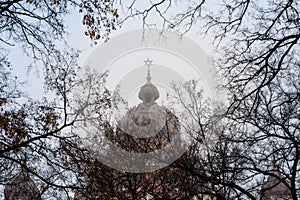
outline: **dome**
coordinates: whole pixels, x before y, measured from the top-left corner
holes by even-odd
[[[141,88],[138,95],[139,99],[140,99],[146,104],[152,104],[159,98],[159,94],[158,90],[155,85],[154,86],[151,82],[147,82],[149,83],[144,84]]]
[[[129,109],[126,113],[118,122],[118,129],[117,133],[119,140],[120,145],[125,149],[128,147],[132,148],[131,150],[139,152],[139,151],[144,152],[152,151],[154,147],[159,149],[167,145],[174,136],[179,134],[179,122],[177,117],[169,110],[166,107],[158,105],[155,101],[159,98],[159,92],[157,88],[151,81],[151,76],[149,67],[152,65],[152,60],[147,59],[144,64],[148,67],[148,71],[146,79],[146,83],[141,87],[137,97],[143,101],[136,106]]]

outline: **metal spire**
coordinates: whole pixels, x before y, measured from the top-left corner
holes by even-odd
[[[154,65],[152,64],[153,60],[150,60],[148,57],[147,60],[144,61],[145,65],[146,67],[147,65],[148,70],[146,80],[148,81],[146,82],[151,82],[151,79],[150,66]]]

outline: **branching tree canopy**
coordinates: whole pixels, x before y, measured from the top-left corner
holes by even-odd
[[[148,9],[141,10],[133,13],[133,15],[141,15],[145,24],[149,24],[146,17],[151,12],[156,12],[161,17],[165,27],[182,29],[186,32],[200,21],[200,28],[203,33],[212,35],[215,39],[216,49],[220,56],[216,63],[224,79],[224,89],[228,90],[229,104],[225,117],[230,123],[230,131],[223,143],[226,147],[226,141],[230,141],[232,148],[236,147],[238,152],[234,157],[234,161],[240,165],[238,166],[228,164],[228,172],[236,174],[240,172],[246,172],[240,177],[232,176],[231,182],[242,187],[239,193],[243,193],[249,198],[255,199],[252,192],[259,191],[259,183],[254,187],[255,177],[259,175],[268,175],[273,176],[289,188],[293,199],[299,198],[299,89],[299,57],[297,53],[299,49],[300,26],[299,15],[299,1],[273,1],[261,2],[248,0],[244,1],[233,0],[235,1],[224,1],[213,9],[209,9],[209,2],[191,2],[187,9],[172,18],[168,18],[159,8],[164,6],[169,11],[172,6],[171,1],[161,1]],[[283,176],[279,178],[273,170],[275,165]],[[232,156],[227,152],[227,160]]]
[[[64,55],[58,54],[56,62],[52,60],[52,70],[46,78],[47,89],[56,94],[50,94],[47,99],[37,100],[33,100],[22,93],[18,80],[10,76],[10,72],[5,66],[1,67],[2,76],[5,82],[2,82],[1,99],[1,148],[0,152],[1,162],[1,170],[3,173],[1,177],[1,185],[7,185],[18,174],[21,169],[27,171],[30,175],[34,177],[44,198],[50,197],[61,199],[67,199],[73,189],[78,189],[82,188],[83,176],[78,176],[79,171],[78,166],[78,158],[80,155],[83,161],[88,158],[92,160],[80,146],[78,139],[72,132],[72,127],[75,121],[82,119],[80,108],[73,106],[75,105],[72,90],[79,82],[74,80],[75,74],[75,70],[74,56],[68,52]],[[94,105],[99,104],[99,110],[102,106],[106,107],[109,103],[109,93],[102,92],[98,97],[91,102]],[[80,80],[80,84],[85,84],[87,89],[90,85],[89,78],[95,80],[100,87],[103,80],[103,76],[99,77],[92,76],[84,80]],[[71,146],[74,151],[73,154],[68,153],[68,146]],[[69,142],[72,141],[72,146]]]
[[[92,41],[107,40],[112,30],[117,29],[124,21],[136,18],[142,21],[145,28],[153,26],[152,15],[161,20],[162,29],[178,30],[183,34],[193,29],[199,30],[202,34],[212,36],[216,50],[215,63],[223,79],[222,87],[226,92],[229,101],[222,108],[212,109],[210,105],[199,113],[198,106],[185,105],[186,109],[192,119],[199,119],[197,123],[193,123],[191,131],[198,134],[197,143],[188,151],[194,155],[186,158],[196,158],[202,165],[192,165],[188,162],[180,160],[172,165],[178,175],[175,179],[174,185],[186,184],[188,180],[180,178],[180,174],[185,174],[195,182],[209,181],[210,185],[203,185],[202,193],[207,193],[228,199],[258,199],[262,197],[261,189],[266,177],[270,176],[288,188],[293,200],[300,198],[300,107],[300,59],[299,55],[300,21],[300,2],[291,0],[278,1],[270,0],[263,2],[256,0],[225,0],[221,2],[201,1],[176,1],[166,0],[150,1],[141,5],[135,0],[128,2],[108,0],[95,1],[71,0],[8,0],[0,2],[0,164],[0,185],[5,186],[16,176],[21,169],[26,170],[37,184],[43,198],[69,199],[75,190],[82,191],[98,188],[99,182],[106,186],[115,182],[108,177],[120,178],[127,184],[140,182],[139,175],[123,174],[105,167],[95,161],[84,148],[73,131],[75,121],[85,121],[85,110],[88,104],[105,111],[111,107],[111,94],[104,88],[105,75],[87,71],[86,75],[80,80],[76,79],[78,67],[77,60],[80,52],[72,49],[61,50],[58,44],[66,38],[66,17],[75,10],[83,19],[77,23],[85,26],[85,35]],[[11,68],[27,66],[12,66],[8,58],[10,48],[15,46],[22,49],[38,68],[44,72],[44,81],[47,98],[39,100],[32,99],[26,95],[26,89],[20,81],[11,74]],[[147,182],[140,191],[162,199],[167,198],[164,194],[155,192],[151,186],[159,184],[167,191],[165,182]],[[87,99],[78,99],[71,93],[79,84],[90,90]],[[201,99],[198,91],[190,90],[190,97],[195,100],[193,105],[200,105]],[[117,182],[115,186],[102,191],[112,191],[113,195],[108,192],[105,197],[110,198],[118,192],[117,186],[124,183]],[[95,183],[89,177],[98,169],[105,171]],[[134,189],[139,184],[132,184],[126,188],[134,195],[140,195]],[[195,188],[187,187],[182,190],[190,194],[197,193]],[[169,172],[169,168],[158,172],[158,178]],[[106,121],[105,114],[98,113],[101,120]]]
[[[5,186],[22,170],[29,172],[30,177],[33,177],[44,199],[48,197],[60,199],[69,199],[71,189],[82,188],[80,176],[76,176],[79,170],[75,165],[75,155],[66,154],[67,140],[71,140],[77,148],[77,157],[82,152],[77,142],[78,138],[73,134],[71,128],[75,120],[79,120],[79,111],[74,108],[74,102],[72,88],[80,83],[76,80],[78,52],[71,49],[63,51],[57,45],[66,39],[66,29],[65,18],[75,10],[82,16],[82,22],[77,22],[86,28],[84,34],[92,40],[107,39],[110,32],[119,26],[118,13],[114,6],[114,2],[106,1],[41,1],[9,0],[0,2],[0,42],[1,102],[1,140],[0,144],[1,170],[1,185]],[[17,47],[23,50],[38,70],[44,72],[46,97],[38,101],[27,96],[22,83],[11,74],[12,68],[24,68],[28,66],[12,66],[9,57],[11,47]],[[101,105],[105,105],[109,102],[108,93],[103,92],[96,100],[101,100]],[[94,77],[101,86],[104,76]],[[86,84],[88,79],[81,80],[80,84]]]

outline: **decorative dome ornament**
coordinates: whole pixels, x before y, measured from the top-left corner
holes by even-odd
[[[156,87],[151,83],[151,79],[150,66],[154,65],[152,64],[153,60],[150,60],[148,57],[147,60],[144,61],[146,66],[148,67],[147,76],[146,81],[147,79],[147,83],[142,86],[139,92],[138,97],[142,100],[144,104],[153,104],[159,97],[159,93]]]

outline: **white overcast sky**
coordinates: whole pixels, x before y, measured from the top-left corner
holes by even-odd
[[[26,65],[32,62],[31,58],[26,57],[23,51],[17,47],[13,47],[10,51],[9,57],[14,67],[14,74],[21,80],[25,80],[29,83],[27,84],[29,96],[33,98],[39,98],[44,95],[43,90],[43,79],[42,70],[38,71],[34,69],[27,73]],[[68,16],[66,20],[67,30],[68,33],[67,38],[71,47],[77,48],[82,50],[79,61],[82,65],[91,53],[97,49],[97,46],[102,44],[101,40],[96,46],[90,44],[92,43],[84,34],[84,28],[81,22],[83,17],[76,12],[78,11],[74,11],[74,13]],[[211,45],[212,40],[208,37],[204,39],[198,34],[199,30],[197,24],[191,31],[186,34],[186,36],[198,43],[198,44],[207,54],[211,56],[213,49]],[[141,19],[132,19],[123,24],[122,28],[115,31],[111,34],[111,38],[127,31],[138,29],[142,28],[142,24]],[[159,20],[152,16],[153,17],[149,16],[154,23],[159,22]],[[180,8],[175,6],[175,11]]]

